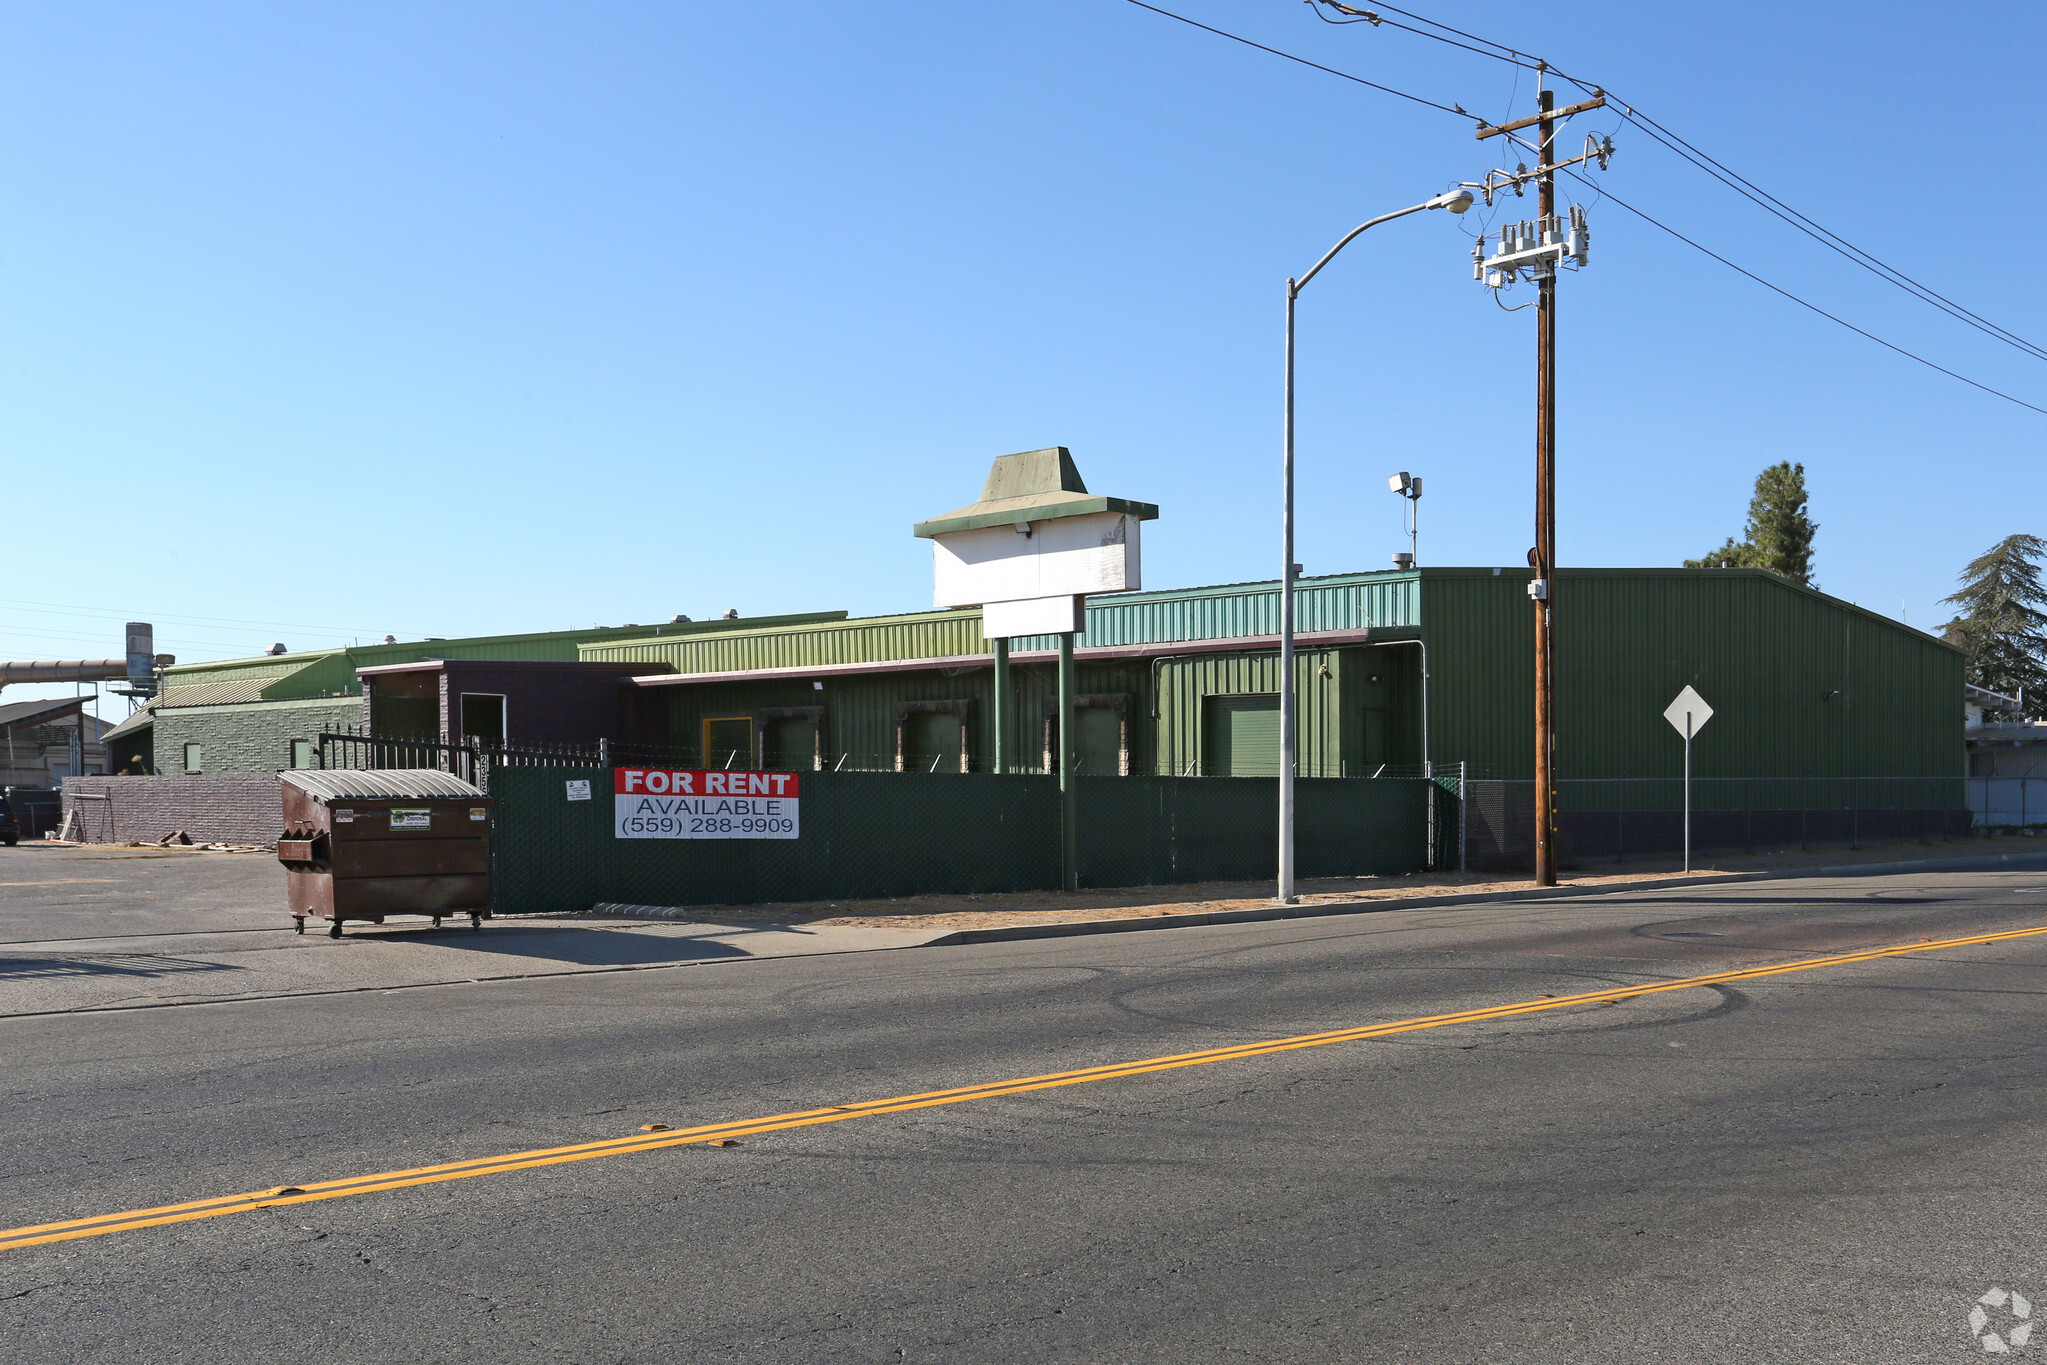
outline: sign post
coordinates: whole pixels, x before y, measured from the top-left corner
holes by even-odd
[[[1686,685],[1663,713],[1668,722],[1684,737],[1685,746],[1684,769],[1684,870],[1687,874],[1691,869],[1692,750],[1694,734],[1714,715],[1714,711],[1690,685]]]
[[[993,463],[979,501],[915,525],[913,534],[933,540],[935,605],[942,609],[980,606],[984,637],[994,643],[994,750],[997,772],[1005,769],[1014,720],[1008,673],[1008,643],[1013,637],[1058,636],[1058,730],[1055,750],[1061,794],[1062,887],[1078,890],[1074,638],[1084,629],[1086,595],[1139,590],[1141,586],[1140,525],[1159,514],[1155,504],[1089,494],[1066,447],[1055,447],[998,457]]]

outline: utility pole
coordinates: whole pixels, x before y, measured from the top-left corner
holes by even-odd
[[[1537,362],[1536,581],[1543,586],[1533,599],[1535,638],[1535,879],[1538,886],[1556,885],[1555,736],[1553,649],[1553,616],[1555,589],[1555,370],[1556,278],[1553,270],[1538,281],[1537,320]],[[1552,90],[1539,90],[1538,215],[1547,224],[1555,215],[1553,156],[1554,127]]]
[[[1535,821],[1535,878],[1538,885],[1556,885],[1555,671],[1553,641],[1556,580],[1555,499],[1556,451],[1556,287],[1558,270],[1568,264],[1582,269],[1589,256],[1589,233],[1582,208],[1572,207],[1567,224],[1556,212],[1554,171],[1596,160],[1603,170],[1613,153],[1612,142],[1588,138],[1583,154],[1560,163],[1556,157],[1555,137],[1559,120],[1606,105],[1604,94],[1561,110],[1555,109],[1552,90],[1540,88],[1536,115],[1499,126],[1481,126],[1478,139],[1512,134],[1530,126],[1538,129],[1536,170],[1493,171],[1480,186],[1490,205],[1495,189],[1512,188],[1518,196],[1529,179],[1537,181],[1538,221],[1502,227],[1497,252],[1488,258],[1482,238],[1474,249],[1474,276],[1496,290],[1525,275],[1537,282],[1535,546],[1528,555],[1533,578],[1528,587],[1534,613]],[[1538,85],[1547,69],[1538,63]]]

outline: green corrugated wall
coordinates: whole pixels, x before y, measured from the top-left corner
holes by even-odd
[[[584,661],[665,662],[685,674],[987,654],[990,646],[982,639],[980,612],[976,609],[869,618],[759,630],[739,630],[705,638],[642,639],[625,642],[585,644],[579,655]]]
[[[820,706],[825,710],[823,742],[827,768],[836,765],[843,754],[846,770],[888,770],[895,759],[895,706],[901,702],[970,700],[969,742],[974,771],[989,771],[993,761],[993,663],[968,668],[826,678],[822,690],[802,679],[664,686],[674,744],[695,747],[705,718],[749,715],[757,709]],[[1133,773],[1151,773],[1155,762],[1149,720],[1149,667],[1141,661],[1125,665],[1080,665],[1077,670],[1078,691],[1087,694],[1129,694]],[[1012,732],[1014,769],[1037,772],[1042,765],[1044,700],[1056,695],[1056,665],[1049,662],[1011,665],[1016,711]]]
[[[683,674],[876,662],[988,654],[978,609],[892,615],[772,629],[744,629],[700,639],[646,639],[598,641],[583,645],[579,657],[588,661],[668,662]],[[1101,597],[1088,603],[1085,632],[1075,639],[1079,648],[1175,643],[1276,634],[1278,595],[1276,582],[1265,582]],[[1419,621],[1420,584],[1417,574],[1392,572],[1304,578],[1297,585],[1296,620],[1299,631],[1412,629]],[[1015,652],[1055,650],[1055,635],[1012,640]]]
[[[1694,745],[1696,777],[1950,776],[1963,771],[1962,655],[1934,637],[1755,570],[1564,570],[1555,589],[1559,777],[1669,777],[1682,775],[1683,745],[1661,712],[1687,683],[1716,710]],[[1524,570],[1424,570],[1424,631],[1430,647],[1432,734],[1437,761],[1467,760],[1488,776],[1529,777],[1533,769],[1533,614]]]
[[[1278,693],[1281,674],[1276,653],[1201,655],[1164,659],[1157,664],[1159,687],[1156,772],[1165,775],[1217,775],[1214,760],[1206,753],[1205,698],[1213,696]],[[1295,655],[1302,776],[1343,776],[1344,772],[1341,717],[1343,710],[1342,687],[1346,650],[1312,650]]]

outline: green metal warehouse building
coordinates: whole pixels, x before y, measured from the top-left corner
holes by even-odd
[[[1564,569],[1555,588],[1559,769],[1565,779],[1668,778],[1682,773],[1682,747],[1661,714],[1682,686],[1693,685],[1717,711],[1696,747],[1701,778],[1949,778],[1964,772],[1963,656],[1945,641],[1760,570]],[[647,735],[665,730],[674,761],[708,766],[987,771],[995,762],[994,663],[974,609],[771,625],[700,636],[589,639],[577,648],[581,660],[672,668],[640,679]],[[1531,778],[1533,626],[1526,569],[1419,568],[1299,580],[1296,598],[1303,776],[1364,776],[1462,770],[1477,778]],[[1077,644],[1081,771],[1094,774],[1271,775],[1278,766],[1277,582],[1263,582],[1095,598]],[[1055,639],[1012,641],[1013,715],[1004,722],[1012,771],[1049,768]]]
[[[522,748],[512,761],[943,774],[995,770],[998,729],[1009,772],[1052,771],[1056,638],[1010,641],[1010,713],[996,716],[996,660],[976,609],[848,619],[843,612],[373,646],[172,668],[160,701],[108,735],[112,767],[153,752],[154,771],[184,780],[362,760],[360,752],[318,753],[320,734],[368,730],[384,737]],[[1692,685],[1716,711],[1694,749],[1704,847],[1944,835],[1966,830],[1963,655],[1940,639],[1760,570],[1564,569],[1555,581],[1560,831],[1567,857],[1629,856],[1678,846],[1684,747],[1662,715],[1680,689]],[[1296,598],[1302,775],[1309,778],[1434,777],[1456,789],[1472,867],[1516,865],[1532,837],[1533,623],[1526,568],[1419,568],[1300,579]],[[1077,645],[1079,773],[1084,777],[1268,777],[1278,772],[1278,584],[1271,581],[1095,597]],[[430,744],[403,762],[449,762]]]

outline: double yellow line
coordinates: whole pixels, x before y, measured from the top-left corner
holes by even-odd
[[[632,1136],[320,1182],[0,1231],[0,1251],[245,1212],[693,1144],[727,1141],[751,1135],[1101,1081],[1455,1025],[1486,1022],[1522,1015],[1945,949],[1995,943],[2047,934],[2047,926],[1896,946],[1638,986],[1628,986],[1047,1074],[991,1083],[683,1129],[641,1133]]]

